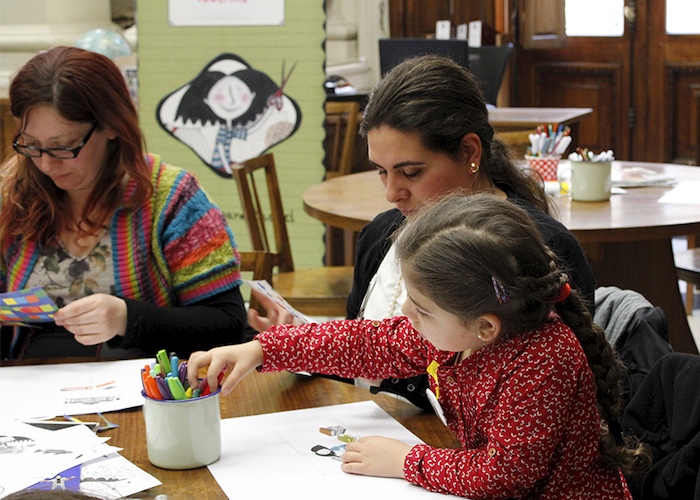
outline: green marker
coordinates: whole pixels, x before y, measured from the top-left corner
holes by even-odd
[[[167,354],[165,350],[161,350],[157,353],[156,357],[159,362],[162,366],[165,371],[164,376],[172,371],[171,368],[170,361]]]
[[[177,400],[187,399],[185,391],[178,377],[169,376],[166,380],[173,396]]]

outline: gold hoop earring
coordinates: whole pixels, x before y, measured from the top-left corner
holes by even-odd
[[[470,165],[470,169],[473,174],[477,173],[480,167],[480,166],[473,162]]]

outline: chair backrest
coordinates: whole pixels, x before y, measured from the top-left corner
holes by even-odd
[[[333,132],[330,153],[326,158],[326,178],[330,178],[350,174],[352,169],[352,163],[358,129],[359,117],[359,103],[354,101],[348,102],[325,102],[326,121],[332,128]]]
[[[253,249],[257,251],[270,252],[273,256],[273,266],[278,267],[279,272],[293,272],[294,268],[288,234],[273,154],[268,153],[241,163],[232,165],[232,173],[237,182],[239,194]],[[268,237],[264,209],[268,204],[263,202],[260,187],[266,188],[269,201],[269,207],[274,234],[274,247]]]
[[[252,281],[264,280],[271,284],[272,282],[272,274],[274,263],[274,256],[271,252],[255,251],[241,251],[240,272],[252,272]],[[251,293],[249,307],[257,311],[261,314],[265,313],[264,309],[256,298]]]
[[[478,78],[480,87],[487,103],[495,105],[506,68],[511,54],[513,50],[513,43],[500,46],[469,47],[469,60],[468,69]]]

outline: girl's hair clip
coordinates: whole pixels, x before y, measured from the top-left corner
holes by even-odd
[[[511,299],[507,292],[504,285],[499,279],[492,275],[492,281],[498,302],[502,304]]]

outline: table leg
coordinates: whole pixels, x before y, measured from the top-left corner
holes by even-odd
[[[671,239],[622,242],[586,243],[582,244],[593,270],[598,286],[616,286],[622,289],[630,289],[640,293],[655,306],[661,307],[667,317],[669,326],[669,341],[674,351],[698,354],[698,350],[689,327],[675,269]]]

